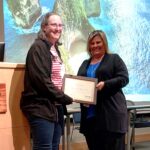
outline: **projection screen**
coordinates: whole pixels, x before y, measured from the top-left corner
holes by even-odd
[[[71,74],[76,74],[79,67],[83,60],[88,57],[86,50],[86,41],[89,33],[95,29],[99,29],[104,30],[107,35],[110,51],[113,53],[118,53],[122,58],[126,64],[129,71],[130,81],[127,87],[123,89],[127,96],[134,96],[134,100],[150,100],[150,49],[150,41],[149,43],[150,35],[150,2],[146,0],[122,0],[120,3],[120,0],[112,0],[114,1],[106,0],[77,0],[79,1],[71,0],[25,0],[27,1],[14,0],[12,4],[12,0],[3,0],[5,37],[5,61],[10,62],[15,62],[24,63],[25,61],[26,55],[30,46],[33,42],[39,30],[40,23],[43,15],[49,11],[53,11],[61,15],[62,18],[65,25],[61,39],[61,41],[63,44],[60,48],[61,52],[62,52],[67,72]]]

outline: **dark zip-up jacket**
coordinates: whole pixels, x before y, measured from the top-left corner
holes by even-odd
[[[127,68],[121,58],[116,54],[105,54],[101,63],[98,67],[96,71],[96,77],[98,80],[98,82],[103,81],[105,82],[105,86],[102,90],[97,92],[96,116],[96,122],[95,129],[92,130],[106,130],[111,132],[115,132],[124,133],[127,131],[127,109],[126,100],[124,95],[122,91],[122,88],[127,85],[129,81]],[[82,133],[86,133],[86,124],[87,108],[82,105],[81,106],[81,123],[80,132]],[[87,69],[90,63],[91,59],[84,61],[79,69],[78,74],[80,76],[87,76]]]
[[[52,45],[52,44],[47,41],[40,39],[36,39],[34,43],[32,45],[27,55],[24,82],[24,90],[22,93],[21,99],[20,106],[23,112],[27,117],[30,116],[35,116],[39,117],[44,118],[51,121],[58,121],[58,117],[57,106],[54,104],[56,103],[64,105],[73,103],[72,102],[72,98],[66,95],[54,85],[51,79],[52,67],[52,54],[50,53],[50,49]],[[60,51],[59,53],[58,48],[56,45],[56,49],[59,55],[60,55]]]

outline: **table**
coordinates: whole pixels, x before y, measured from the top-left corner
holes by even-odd
[[[68,110],[68,113],[66,117],[66,132],[65,132],[66,134],[66,138],[64,133],[64,135],[62,139],[62,144],[63,142],[62,146],[62,150],[65,150],[65,142],[67,146],[66,150],[70,150],[70,117],[73,113],[80,112],[80,107],[72,107],[74,108],[70,108],[66,109]],[[141,104],[139,105],[137,104],[133,106],[127,106],[128,112],[128,125],[127,140],[127,150],[130,150],[130,143],[131,137],[130,122],[130,115],[131,111],[136,109],[137,110],[142,110],[142,111],[147,108],[150,108],[150,104],[148,105],[141,105]],[[145,111],[144,112],[145,114]]]
[[[143,110],[147,108],[150,108],[150,105],[135,105],[131,106],[127,106],[128,112],[128,126],[127,139],[127,150],[130,150],[130,144],[131,136],[130,123],[130,115],[131,111],[136,109],[137,110]],[[150,111],[148,112],[146,113],[150,113]],[[141,111],[141,113],[142,113],[142,112]],[[145,115],[145,112],[144,113]],[[138,112],[138,114],[139,114],[139,113]]]
[[[62,139],[62,150],[65,150],[65,143],[67,146],[67,150],[70,150],[70,116],[74,113],[80,112],[80,107],[74,107],[70,108],[67,108],[67,112],[68,112],[66,116],[66,131],[63,136]]]

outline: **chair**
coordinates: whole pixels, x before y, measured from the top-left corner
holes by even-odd
[[[134,108],[132,111],[131,109],[129,116],[130,114],[130,124],[131,130],[130,134],[131,132],[130,139],[130,144],[133,149],[133,144],[134,142],[132,141],[135,141],[135,134],[134,123],[133,123],[136,115],[136,111]],[[129,100],[125,100],[127,101],[127,106],[134,106],[135,105],[133,101]],[[128,132],[129,132],[129,131],[128,130]]]
[[[72,117],[73,121],[72,119],[73,126],[72,124],[72,130],[70,138],[71,141],[72,139],[73,133],[75,129],[79,130],[80,128],[80,122],[81,116],[81,112],[76,112],[72,114]]]
[[[131,142],[130,140],[131,148],[134,150],[135,148],[135,128],[141,128],[150,127],[150,116],[149,118],[150,114],[149,116],[150,112],[150,108],[149,110],[145,109],[139,110],[141,109],[135,109],[130,112],[131,117],[130,115],[130,120],[131,124],[130,124],[132,132],[131,133]],[[130,106],[134,106],[135,104],[136,103],[130,100],[127,100],[127,105]],[[142,103],[143,105],[143,102]]]

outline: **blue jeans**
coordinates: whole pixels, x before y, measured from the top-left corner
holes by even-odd
[[[59,150],[59,145],[62,132],[62,130],[60,124],[55,122],[51,122],[45,119],[44,119],[37,117],[29,117],[28,120],[30,125],[31,133],[33,141],[33,150]]]

